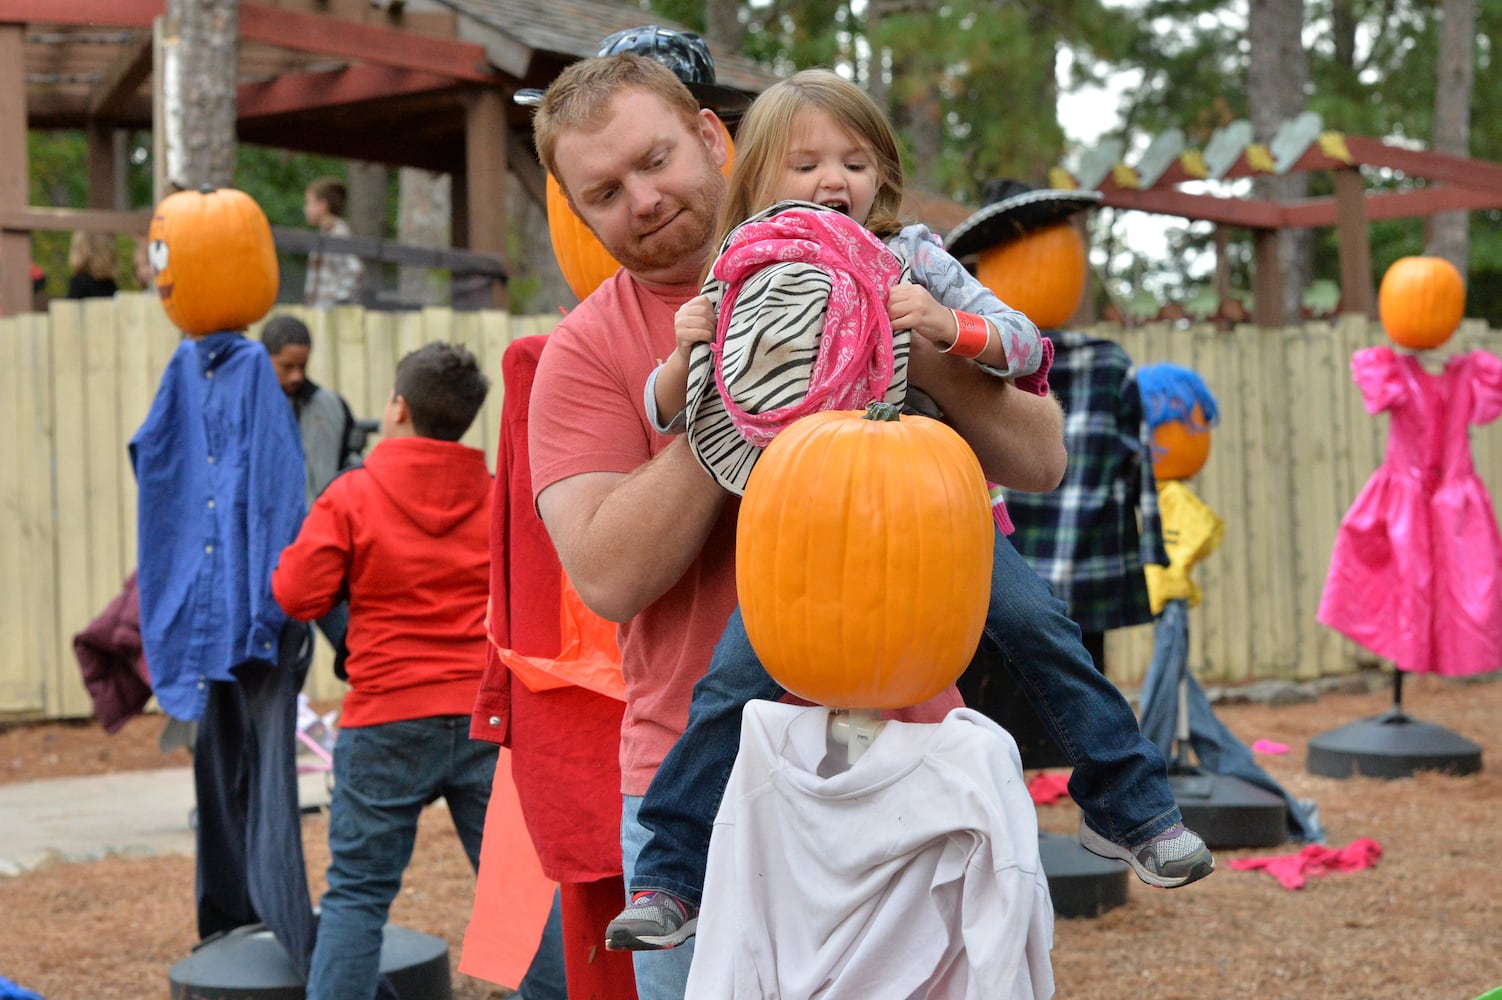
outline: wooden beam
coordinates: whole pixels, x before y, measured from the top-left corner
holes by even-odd
[[[238,90],[237,107],[241,123],[282,115],[325,111],[351,104],[431,92],[456,87],[456,81],[450,76],[371,65],[352,65],[338,70],[287,75],[268,81],[241,85]]]
[[[530,130],[524,131],[512,128],[507,130],[507,164],[511,172],[518,180],[531,201],[540,209],[546,212],[546,179],[545,172],[536,158],[535,149],[530,141]]]
[[[453,149],[431,146],[412,146],[405,142],[394,143],[387,137],[370,133],[331,129],[317,123],[299,123],[296,127],[264,121],[243,124],[236,129],[240,142],[273,148],[388,165],[417,167],[436,172],[451,172],[459,168],[457,142]]]
[[[1229,199],[1208,195],[1195,195],[1172,189],[1140,191],[1103,184],[1101,188],[1104,206],[1134,209],[1247,228],[1278,229],[1283,224],[1281,207],[1274,202],[1248,199]]]
[[[6,0],[0,8],[0,21],[18,23],[57,24],[87,26],[94,25],[117,27],[149,27],[155,17],[162,15],[165,9],[165,0]]]
[[[466,103],[465,140],[465,187],[468,245],[472,250],[491,254],[505,261],[507,214],[506,206],[507,154],[507,123],[505,101],[499,90],[487,89],[471,93]],[[492,307],[506,307],[506,288],[496,283],[492,288]]]
[[[93,89],[89,101],[89,115],[93,118],[116,118],[122,114],[141,87],[150,76],[153,68],[153,48],[149,35],[135,45],[123,48],[119,58],[103,82]]]
[[[1371,278],[1371,257],[1364,185],[1359,169],[1349,168],[1334,172],[1337,209],[1337,233],[1343,304],[1343,311],[1375,317],[1375,301]]]
[[[144,234],[148,231],[151,218],[151,211],[123,211],[88,209],[74,209],[32,206],[23,206],[19,208],[6,207],[0,208],[0,230],[9,233],[26,233],[36,231],[70,231],[79,230],[93,232]]]
[[[489,69],[484,49],[478,45],[414,35],[388,28],[360,24],[243,2],[239,11],[240,36],[244,39],[295,50],[448,76],[473,82],[498,83],[501,78]]]
[[[1254,261],[1253,272],[1253,322],[1262,329],[1275,329],[1283,326],[1282,288],[1283,278],[1278,250],[1279,234],[1276,229],[1256,229],[1253,233]]]
[[[0,212],[10,212],[24,208],[29,197],[24,43],[24,30],[20,25],[0,24]],[[15,315],[32,310],[32,301],[30,272],[31,253],[29,236],[24,232],[0,231],[0,314]]]
[[[95,209],[114,209],[116,196],[115,181],[115,147],[112,128],[92,121],[85,130],[88,162],[88,190],[87,195],[89,207]]]
[[[1357,163],[1399,170],[1411,176],[1474,188],[1484,188],[1502,191],[1502,165],[1432,151],[1410,150],[1366,137],[1345,136],[1346,145]]]

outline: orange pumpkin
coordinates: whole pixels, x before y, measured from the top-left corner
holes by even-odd
[[[276,299],[280,276],[271,229],[264,213],[252,197],[236,189],[204,187],[196,191],[181,191],[165,197],[155,210],[148,232],[148,254],[155,276],[155,285],[166,314],[177,327],[194,338],[218,331],[243,329],[268,313]]]
[[[1189,479],[1198,473],[1206,463],[1211,445],[1211,431],[1200,404],[1194,404],[1189,421],[1169,420],[1158,425],[1151,434],[1154,475],[1158,481]]]
[[[889,404],[873,403],[865,411],[826,411],[806,416],[782,430],[757,460],[740,507],[736,555],[739,601],[750,641],[771,676],[787,690],[807,700],[836,708],[893,708],[920,704],[950,686],[971,661],[983,627],[989,598],[995,528],[986,481],[974,453],[958,434],[941,422],[918,416],[902,416]]]
[[[1087,253],[1084,239],[1075,227],[1066,222],[1042,228],[983,251],[977,257],[976,278],[1006,303],[1024,313],[1043,329],[1056,329],[1067,323],[1077,310],[1084,290],[1087,272]]]
[[[1465,286],[1461,273],[1447,260],[1436,257],[1409,256],[1395,261],[1384,275],[1379,292],[1379,317],[1390,339],[1403,346],[1419,350],[1441,346],[1454,333],[1464,314]]]
[[[577,298],[582,300],[618,270],[619,264],[600,243],[596,236],[575,214],[556,179],[550,173],[546,179],[546,207],[551,244],[564,279]],[[726,127],[720,122],[728,153],[722,172],[728,178],[733,167],[734,151],[733,143]]]

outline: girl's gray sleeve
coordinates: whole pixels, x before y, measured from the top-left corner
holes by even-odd
[[[1043,362],[1042,336],[1035,323],[1020,311],[1009,306],[981,283],[942,247],[941,241],[924,225],[909,225],[889,242],[896,253],[908,261],[914,282],[927,289],[938,303],[947,308],[976,314],[988,320],[999,334],[1007,360],[1006,367],[981,366],[1008,379],[1034,374]]]
[[[649,375],[644,386],[644,404],[646,416],[654,430],[659,434],[674,435],[683,433],[686,429],[686,410],[680,410],[672,419],[665,423],[660,419],[655,396],[655,383],[663,366],[659,365]]]

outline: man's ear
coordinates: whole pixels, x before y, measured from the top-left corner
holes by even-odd
[[[729,152],[726,143],[728,132],[714,112],[709,109],[701,109],[699,116],[699,131],[707,146],[716,165],[722,169],[728,160]]]
[[[407,401],[401,395],[393,394],[391,401],[393,421],[398,424],[410,424],[411,420],[410,410]]]

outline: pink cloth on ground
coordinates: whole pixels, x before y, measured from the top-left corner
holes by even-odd
[[[1027,788],[1035,805],[1047,805],[1055,803],[1068,795],[1068,776],[1063,774],[1040,772],[1029,781]]]
[[[1287,754],[1289,747],[1282,743],[1265,739],[1258,739],[1252,744],[1251,748],[1254,752],[1275,755]]]
[[[1229,863],[1234,870],[1262,870],[1273,876],[1287,889],[1296,890],[1304,887],[1307,877],[1321,877],[1330,873],[1356,871],[1374,866],[1381,857],[1382,849],[1378,842],[1369,838],[1358,838],[1344,848],[1334,849],[1319,845],[1308,845],[1295,854],[1257,858],[1232,859]]]

